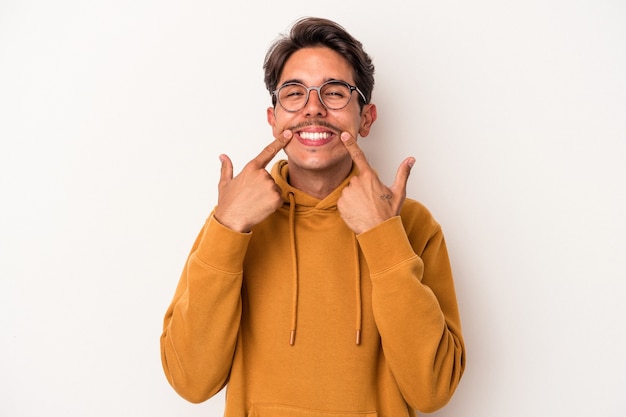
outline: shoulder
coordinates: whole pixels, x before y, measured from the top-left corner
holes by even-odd
[[[417,222],[425,226],[433,228],[439,228],[440,226],[429,209],[422,203],[416,200],[410,198],[406,198],[401,211],[401,216],[406,224],[411,224]]]
[[[418,201],[410,198],[406,198],[401,211],[402,222],[408,237],[415,244],[417,240],[424,244],[434,236],[442,233],[440,225],[431,212],[425,205]]]

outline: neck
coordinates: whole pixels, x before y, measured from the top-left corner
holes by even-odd
[[[341,164],[333,169],[315,170],[304,169],[293,165],[289,165],[289,183],[294,187],[316,198],[322,200],[334,191],[345,179],[349,174],[352,168],[352,161],[350,160],[345,164]]]

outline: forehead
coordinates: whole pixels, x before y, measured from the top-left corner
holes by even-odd
[[[350,83],[354,83],[353,74],[353,69],[347,60],[338,53],[331,49],[326,47],[307,47],[294,52],[288,59],[283,68],[279,84],[289,81],[297,80],[307,85],[318,85],[330,79],[334,79],[346,81]]]

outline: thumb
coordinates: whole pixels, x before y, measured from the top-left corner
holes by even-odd
[[[391,188],[396,193],[400,192],[403,196],[406,195],[406,187],[411,170],[416,160],[412,157],[409,157],[402,162],[398,168],[394,182]]]
[[[230,181],[233,177],[233,166],[232,162],[228,156],[222,153],[219,157],[221,163],[221,167],[220,178],[219,183],[222,184]]]

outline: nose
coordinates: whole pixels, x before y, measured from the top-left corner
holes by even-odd
[[[308,99],[305,105],[305,115],[310,116],[314,115],[318,116],[322,116],[326,114],[326,108],[322,101],[320,96],[320,92],[319,88],[309,88],[308,95]]]

